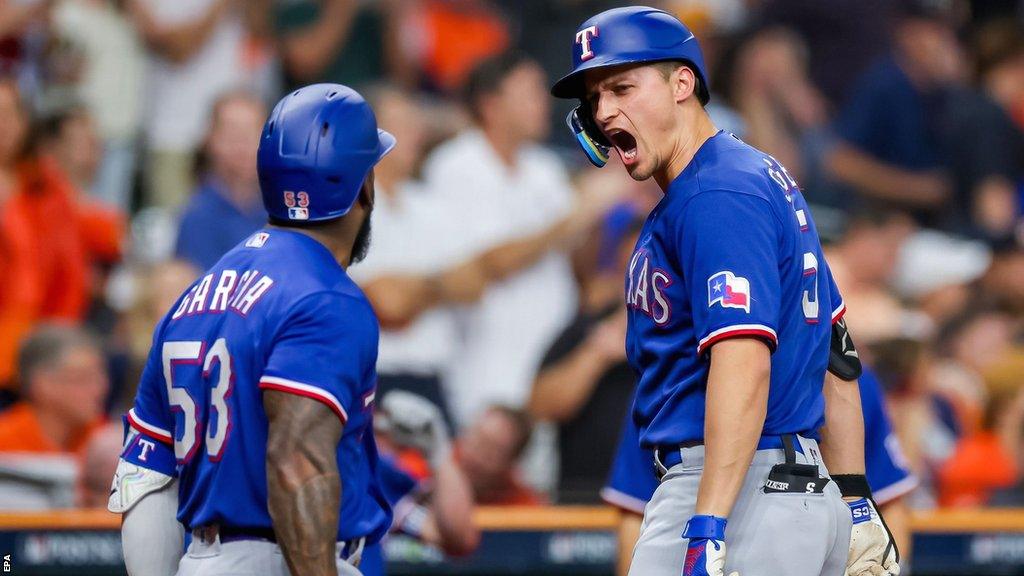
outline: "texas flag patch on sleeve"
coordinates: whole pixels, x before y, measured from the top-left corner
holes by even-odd
[[[718,304],[725,308],[738,308],[750,313],[750,283],[746,278],[734,275],[731,271],[721,271],[708,278],[708,308]]]

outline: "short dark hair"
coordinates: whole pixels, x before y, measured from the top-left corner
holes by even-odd
[[[20,347],[18,357],[18,378],[24,393],[32,378],[39,370],[52,367],[58,363],[69,349],[80,347],[88,347],[97,351],[101,349],[100,344],[92,334],[85,330],[78,327],[66,324],[45,324],[36,328],[23,342]]]
[[[481,60],[470,72],[463,86],[462,93],[464,103],[475,120],[479,121],[481,117],[480,100],[493,94],[500,90],[502,83],[507,76],[522,65],[533,63],[535,61],[523,52],[518,50],[510,50]]]
[[[533,420],[529,414],[524,410],[506,405],[497,404],[489,407],[489,411],[494,411],[500,414],[510,421],[518,436],[514,445],[513,452],[513,459],[517,460],[521,457],[532,437],[533,427]]]
[[[689,68],[693,72],[695,81],[694,86],[693,93],[703,105],[707,103],[701,99],[702,89],[702,78],[695,65],[687,61],[677,60],[672,61],[666,61],[656,62],[652,64],[661,73],[665,80],[668,80],[673,72],[680,66]]]

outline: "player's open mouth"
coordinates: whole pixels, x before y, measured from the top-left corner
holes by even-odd
[[[618,151],[624,164],[628,166],[635,162],[637,158],[637,141],[633,136],[624,130],[614,129],[607,134],[608,138]]]

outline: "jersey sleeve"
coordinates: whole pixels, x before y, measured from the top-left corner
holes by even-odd
[[[360,393],[367,379],[371,378],[376,359],[377,323],[369,304],[355,298],[332,292],[324,292],[305,297],[293,306],[294,312],[285,319],[274,341],[259,387],[264,390],[275,390],[307,397],[325,404],[345,423],[354,403],[362,398]]]
[[[125,434],[125,440],[121,455],[121,459],[132,464],[173,477],[177,475],[176,457],[172,446],[162,442],[156,441],[148,434],[143,433],[129,423],[127,414],[124,418]]]
[[[134,403],[127,415],[127,421],[132,428],[149,437],[168,445],[173,445],[173,436],[174,421],[169,405],[167,388],[164,381],[162,361],[162,347],[159,336],[162,331],[163,322],[156,329],[154,339],[140,379]]]
[[[652,497],[658,485],[654,472],[652,451],[644,449],[640,446],[639,431],[629,412],[627,417],[608,479],[600,494],[603,500],[616,507],[642,515],[646,504]]]
[[[880,384],[872,373],[865,369],[858,381],[860,390],[865,432],[865,459],[867,480],[877,503],[882,504],[895,499],[913,490],[918,485],[918,480],[910,471],[897,438],[893,431],[891,422],[885,408]]]
[[[762,339],[773,352],[777,346],[777,330],[781,293],[778,265],[779,242],[777,221],[767,200],[754,195],[734,192],[710,191],[698,194],[686,203],[677,234],[677,244],[693,312],[694,331],[698,341],[697,353],[702,356],[715,342],[734,337],[754,337]]]
[[[843,318],[846,312],[846,307],[840,291],[835,281],[830,268],[826,261],[824,265],[828,281],[830,300],[831,322],[834,324]]]

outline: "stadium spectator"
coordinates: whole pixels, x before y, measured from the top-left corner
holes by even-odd
[[[889,284],[893,277],[901,247],[914,229],[912,223],[900,213],[887,211],[866,211],[850,217],[843,237],[827,250],[828,263],[834,278],[842,293],[844,301],[851,313],[847,321],[860,342],[868,343],[879,338],[895,335],[900,328],[904,307],[892,293]]]
[[[17,78],[19,84],[32,93],[39,88],[44,62],[44,47],[47,39],[48,25],[53,5],[53,1],[21,2],[14,0],[1,0],[0,5],[0,74]]]
[[[769,25],[781,25],[798,32],[808,46],[810,76],[834,106],[841,106],[849,97],[856,81],[870,64],[885,54],[891,44],[889,34],[893,24],[894,8],[900,0],[788,0],[764,0],[757,3],[757,20]]]
[[[199,277],[201,271],[188,262],[181,260],[172,260],[156,264],[135,266],[127,274],[131,286],[129,300],[116,335],[122,340],[119,344],[127,358],[129,378],[116,389],[117,395],[113,400],[114,407],[122,409],[112,413],[122,413],[131,407],[139,379],[150,350],[153,328],[191,284]]]
[[[480,505],[535,505],[544,503],[543,498],[520,481],[518,477],[517,466],[532,434],[533,423],[525,411],[500,405],[492,405],[484,410],[476,420],[458,437],[455,449],[457,461],[473,489],[476,503]]]
[[[1015,234],[1024,228],[1024,220],[1019,189],[1024,182],[1024,124],[1015,123],[1012,116],[1024,109],[1024,29],[1014,20],[992,22],[981,26],[974,35],[976,89],[955,91],[946,107],[941,136],[948,157],[955,187],[954,208],[949,211],[946,226],[955,231],[995,242],[1012,241]]]
[[[85,108],[71,108],[54,113],[43,121],[40,136],[41,151],[55,161],[57,167],[69,185],[81,235],[89,262],[93,267],[108,267],[118,262],[122,256],[126,224],[124,214],[121,210],[90,195],[90,190],[96,178],[103,152],[94,121]],[[93,283],[96,291],[102,289],[101,283]]]
[[[1024,452],[1021,445],[1024,434],[1024,390],[1021,386],[1020,375],[1023,364],[1020,350],[1015,358],[1008,357],[993,365],[991,370],[986,373],[987,400],[980,428],[960,439],[951,456],[938,471],[939,505],[954,507],[974,507],[990,504],[999,491],[1003,501],[1011,505],[1020,505],[1024,500],[1024,495],[1018,489],[1016,495],[1010,490],[1021,481],[1020,467],[1024,461]]]
[[[40,326],[25,342],[19,352],[18,364],[21,395],[24,399],[0,415],[0,452],[57,453],[76,453],[87,443],[90,433],[104,421],[103,406],[109,386],[105,363],[99,344],[93,337],[79,329],[70,326],[53,324]]]
[[[447,233],[456,244],[452,261],[465,260],[491,247],[540,233],[571,214],[574,193],[564,167],[556,156],[536,143],[548,135],[548,99],[544,75],[536,63],[513,51],[483,61],[470,75],[466,87],[466,103],[477,126],[440,145],[427,160],[424,172],[427,188],[448,208]],[[520,407],[525,404],[536,369],[550,340],[568,323],[576,307],[576,288],[569,259],[560,243],[552,243],[550,251],[526,269],[489,288],[478,304],[459,311],[458,359],[446,373],[445,388],[459,424],[472,421],[484,407],[496,402]]]
[[[419,3],[419,10],[414,10],[406,29],[421,41],[416,51],[420,56],[424,82],[428,86],[449,94],[456,93],[478,63],[507,49],[509,45],[509,35],[508,25],[489,0],[425,0]]]
[[[625,360],[625,318],[621,309],[622,278],[629,262],[643,220],[634,220],[614,245],[611,262],[598,270],[594,278],[583,284],[581,309],[570,325],[557,337],[544,358],[533,386],[529,404],[530,413],[537,419],[558,423],[558,469],[557,498],[559,503],[598,503],[600,490],[611,466],[620,432],[619,426],[608,423],[620,423],[631,404],[636,382],[635,373]]]
[[[401,143],[375,167],[376,200],[371,220],[374,237],[366,259],[350,270],[353,277],[365,291],[382,323],[381,340],[378,355],[378,397],[382,399],[393,389],[402,389],[424,396],[440,408],[449,427],[455,427],[441,387],[440,374],[453,360],[456,335],[451,309],[442,306],[441,273],[451,265],[451,242],[446,242],[444,210],[413,175],[421,162],[428,137],[424,109],[408,94],[395,88],[381,86],[367,93],[377,115],[379,126],[395,135]],[[469,301],[478,297],[487,283],[482,268],[466,266],[456,271],[447,286],[456,286]]]
[[[403,38],[402,22],[403,14],[416,6],[402,0],[390,0],[369,3],[356,0],[291,0],[275,2],[273,20],[279,40],[279,47],[287,88],[293,89],[303,85],[320,82],[332,82],[358,86],[382,80],[389,76],[399,80],[412,78],[416,74],[408,70],[402,42],[408,42],[410,38]]]
[[[381,126],[393,133],[402,143],[375,168],[376,202],[372,222],[375,237],[368,258],[350,270],[371,301],[383,328],[378,359],[378,394],[381,399],[394,389],[402,389],[427,397],[441,408],[450,427],[455,427],[441,387],[441,373],[456,361],[456,332],[451,305],[476,302],[487,287],[526,268],[548,252],[551,245],[574,240],[590,228],[601,211],[602,201],[591,194],[588,208],[579,211],[536,234],[501,243],[462,261],[452,256],[460,252],[448,225],[452,214],[458,214],[462,207],[450,206],[412,176],[421,161],[426,137],[425,112],[408,94],[396,89],[381,86],[369,92]]]
[[[987,390],[984,384],[984,375],[993,366],[1004,360],[1011,349],[1014,337],[1020,329],[1011,316],[999,310],[978,305],[967,310],[943,328],[940,345],[943,358],[936,363],[932,390],[948,402],[952,408],[955,428],[961,434],[973,433],[979,427],[988,403]]]
[[[940,212],[949,208],[951,190],[937,138],[944,88],[957,80],[963,69],[959,47],[946,10],[918,0],[906,0],[900,3],[900,14],[895,26],[893,47],[889,55],[877,62],[861,76],[836,121],[836,129],[840,141],[825,159],[826,167],[833,177],[856,193],[856,197],[842,199],[844,206],[871,205],[912,211],[921,223],[936,225],[942,220]]]
[[[114,0],[64,0],[55,4],[52,19],[53,34],[57,39],[70,45],[80,53],[82,60],[78,81],[69,97],[81,102],[95,121],[102,148],[98,171],[83,190],[89,191],[105,202],[126,213],[130,210],[131,194],[134,183],[137,139],[142,118],[145,58],[141,40],[128,17]]]
[[[238,11],[238,0],[128,0],[127,6],[140,35],[148,48],[144,132],[148,153],[145,169],[147,203],[177,212],[193,186],[194,152],[201,142],[213,103],[221,94],[242,82],[244,26]]]
[[[0,386],[8,390],[13,381],[16,353],[21,340],[37,322],[48,320],[78,321],[84,315],[90,295],[86,257],[75,213],[70,186],[51,160],[39,157],[27,141],[29,117],[13,79],[0,81],[0,208],[0,261],[6,280],[0,287]]]
[[[206,164],[200,183],[184,209],[178,231],[175,257],[188,261],[201,270],[206,270],[218,261],[222,255],[266,223],[266,214],[263,208],[256,171],[256,156],[260,135],[268,112],[262,102],[245,92],[232,92],[218,98],[212,109],[211,122],[204,149]]]
[[[98,428],[91,434],[82,455],[77,506],[85,508],[105,508],[110,495],[111,482],[118,464],[118,458],[123,446],[123,425],[111,422]]]
[[[980,283],[982,290],[981,294],[984,299],[1003,309],[1008,310],[1019,319],[1024,319],[1024,248],[1008,243],[1003,243],[994,252],[991,265],[986,272]]]
[[[753,146],[769,151],[797,181],[804,182],[805,162],[802,150],[806,133],[824,126],[826,119],[827,102],[809,79],[807,71],[808,49],[799,36],[787,29],[777,27],[758,30],[739,36],[739,40],[724,56],[723,66],[718,70],[718,82],[713,82],[714,90],[742,117],[744,128],[742,138]]]

